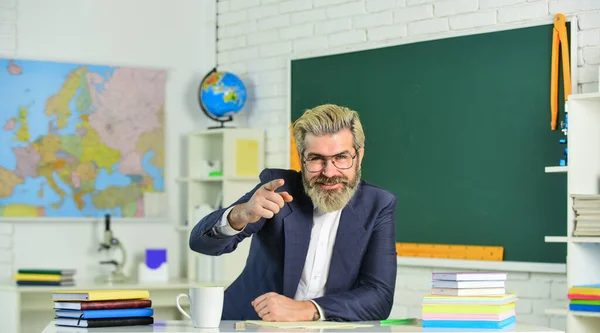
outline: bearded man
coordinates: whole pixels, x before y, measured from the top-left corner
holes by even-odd
[[[197,223],[190,235],[189,246],[193,251],[214,256],[234,251],[239,243],[249,236],[253,236],[246,265],[239,277],[226,289],[222,316],[223,320],[305,321],[314,320],[350,321],[383,320],[389,316],[393,303],[397,266],[395,244],[395,217],[396,197],[389,192],[361,180],[361,165],[364,154],[365,137],[357,112],[341,106],[326,104],[308,110],[293,124],[294,136],[302,165],[301,171],[274,169],[266,169],[260,173],[260,183],[231,206],[211,213]]]

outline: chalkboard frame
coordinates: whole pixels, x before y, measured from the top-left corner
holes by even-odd
[[[295,61],[299,60],[317,58],[325,56],[332,56],[350,53],[404,45],[414,43],[442,40],[449,38],[499,32],[517,29],[547,25],[553,24],[553,17],[544,19],[534,20],[524,23],[500,25],[482,28],[472,31],[452,31],[435,36],[426,36],[406,37],[394,40],[381,42],[360,44],[355,46],[346,46],[317,51],[311,51],[300,54],[294,54],[288,59],[286,72],[287,76],[287,101],[286,106],[288,125],[292,120],[292,66]],[[577,71],[578,43],[577,28],[575,29],[570,29],[569,39],[572,92],[576,94],[578,90],[577,79],[578,75]],[[558,266],[564,266],[566,258],[558,263],[548,263],[543,261],[537,262],[521,262],[517,261],[513,262],[521,267],[525,264],[530,265],[539,265],[538,269],[543,271],[542,267],[545,265],[549,271],[556,272]],[[286,167],[291,168],[291,157],[293,152],[290,143],[292,139],[289,131],[286,131],[287,138],[286,153]],[[565,15],[568,23],[573,27],[577,27],[577,18],[573,15]],[[559,75],[562,76],[562,70]]]

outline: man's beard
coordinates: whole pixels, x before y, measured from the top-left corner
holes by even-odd
[[[313,204],[322,211],[326,213],[335,211],[344,208],[354,194],[361,179],[361,169],[357,166],[355,176],[353,180],[338,176],[329,178],[322,174],[309,180],[306,177],[306,170],[303,170],[303,181],[304,189],[307,194],[312,200]],[[342,183],[342,188],[329,190],[321,188],[321,185],[334,185],[338,183]]]

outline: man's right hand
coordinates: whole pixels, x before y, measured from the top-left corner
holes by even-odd
[[[235,206],[231,211],[228,217],[228,220],[232,228],[239,230],[243,229],[247,223],[254,223],[258,221],[262,218],[272,218],[283,207],[285,202],[291,202],[293,198],[288,192],[274,192],[285,183],[283,179],[275,179],[265,184],[255,191],[255,192],[248,202]]]

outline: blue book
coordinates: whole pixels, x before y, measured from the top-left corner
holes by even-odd
[[[63,282],[57,281],[25,281],[21,280],[16,282],[18,286],[74,286],[74,282],[72,281],[61,281]]]
[[[583,284],[581,285],[573,285],[573,288],[600,288],[600,284]]]
[[[573,311],[579,311],[596,312],[600,312],[600,306],[598,305],[578,304],[569,304],[569,309]]]
[[[516,322],[516,316],[513,316],[501,321],[468,320],[422,320],[422,327],[441,328],[467,328],[490,329],[500,329],[512,324]]]
[[[55,310],[56,317],[63,318],[78,318],[83,319],[106,318],[138,317],[148,317],[153,315],[153,308],[131,308],[129,309],[114,309],[92,310]]]
[[[505,332],[510,331],[508,332],[513,332],[516,327],[516,323],[514,323],[501,328],[494,328],[490,329],[484,328],[452,328],[444,327],[440,328],[436,327],[422,327],[422,332],[440,332],[447,333],[451,332],[462,333],[466,333],[470,332],[479,333],[487,332],[494,333]]]

